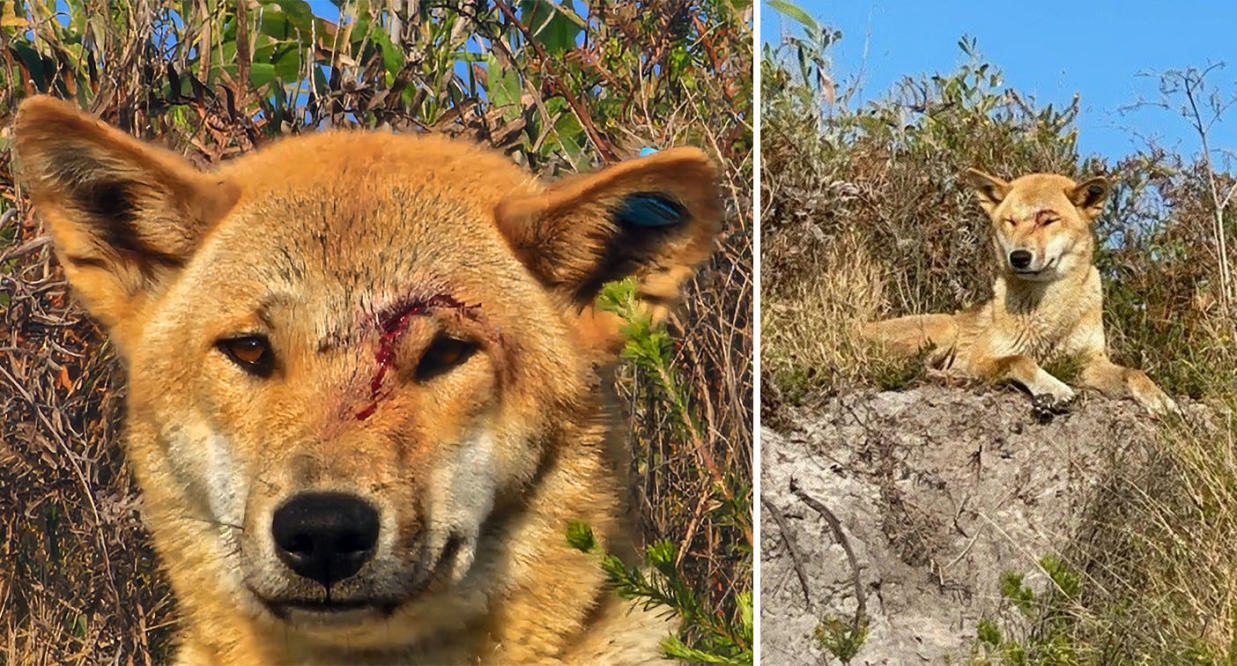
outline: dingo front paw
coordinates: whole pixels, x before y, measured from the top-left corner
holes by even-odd
[[[1126,382],[1130,395],[1150,413],[1155,416],[1163,416],[1169,413],[1181,413],[1180,409],[1172,398],[1162,390],[1142,371],[1134,370],[1128,372]]]
[[[1033,395],[1033,402],[1032,413],[1040,423],[1049,423],[1055,415],[1065,413],[1076,397],[1075,391],[1065,383],[1041,369],[1037,378],[1036,385],[1032,391]]]
[[[1134,394],[1135,399],[1151,414],[1155,416],[1164,416],[1170,413],[1181,414],[1181,409],[1172,398],[1157,387],[1153,386],[1151,391],[1136,391]]]
[[[1041,370],[1034,387],[1030,387],[1033,395],[1038,400],[1047,399],[1057,403],[1067,404],[1075,400],[1076,394],[1071,387],[1050,374]]]
[[[1065,399],[1060,399],[1051,394],[1046,393],[1033,396],[1032,401],[1032,414],[1037,421],[1041,423],[1048,423],[1052,421],[1055,416],[1069,411],[1069,407],[1073,400],[1072,390],[1070,397]]]

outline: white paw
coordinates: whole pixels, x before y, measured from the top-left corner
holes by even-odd
[[[1135,399],[1151,414],[1155,416],[1163,416],[1170,413],[1180,414],[1181,410],[1174,400],[1161,390],[1157,388],[1152,392],[1147,392],[1135,393]]]
[[[1073,401],[1077,395],[1071,387],[1045,371],[1041,369],[1036,379],[1034,386],[1029,387],[1034,397],[1042,399],[1046,397],[1059,404],[1065,404]]]

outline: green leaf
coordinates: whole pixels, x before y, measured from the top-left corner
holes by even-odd
[[[268,6],[261,13],[257,31],[276,40],[289,40],[297,38],[293,24],[289,17],[284,13]]]
[[[267,63],[256,63],[251,63],[250,70],[250,80],[252,85],[256,88],[262,87],[280,78],[274,65]]]
[[[23,42],[13,42],[11,48],[17,52],[18,57],[25,65],[36,89],[47,92],[49,82],[46,78],[43,58],[30,46]]]
[[[393,75],[402,68],[406,60],[403,51],[394,45],[386,31],[381,25],[374,23],[370,34],[371,41],[379,46],[383,55],[383,64],[388,74]]]
[[[314,16],[309,4],[303,0],[262,0],[261,18],[262,22],[259,28],[261,32],[277,39],[295,39],[307,45],[312,35],[312,23]]]
[[[576,39],[582,31],[581,25],[568,18],[568,12],[578,18],[575,14],[572,0],[565,0],[561,6],[549,0],[521,0],[521,18],[532,34],[535,40],[542,44],[550,55],[558,55],[576,46]]]
[[[661,648],[668,657],[686,662],[716,664],[738,665],[752,663],[750,658],[742,660],[708,652],[686,646],[676,636],[668,636],[661,642]]]
[[[677,547],[669,539],[662,539],[648,545],[646,549],[650,563],[654,568],[667,577],[674,578],[678,573],[674,563],[677,558]]]
[[[490,56],[486,61],[487,76],[486,95],[493,107],[498,108],[509,106],[521,107],[522,85],[518,72],[501,66],[494,57]]]
[[[801,24],[808,33],[816,33],[819,29],[819,23],[808,14],[805,10],[790,2],[783,0],[767,0],[766,4],[781,13]]]
[[[977,630],[977,637],[983,643],[993,648],[999,647],[1003,640],[1002,634],[996,623],[989,619],[985,618],[978,623]]]
[[[313,70],[314,90],[319,94],[325,94],[329,87],[329,84],[327,79],[321,68],[315,66]]]
[[[736,603],[739,609],[741,621],[746,630],[753,627],[753,597],[751,591],[745,591],[736,595]]]
[[[586,158],[583,147],[587,141],[584,131],[577,118],[570,108],[565,99],[557,96],[546,101],[545,108],[551,115],[557,117],[553,130],[543,143],[541,147],[540,153],[547,156],[554,153],[560,154],[577,167],[581,166]]]
[[[370,3],[366,0],[359,0],[356,5],[353,11],[353,19],[355,22],[352,29],[351,40],[353,46],[359,45],[365,38],[372,24],[377,25],[370,18]]]
[[[301,74],[302,61],[301,57],[302,51],[294,42],[283,42],[264,46],[255,51],[253,59],[255,63],[262,62],[273,65],[277,77],[284,83],[290,83],[299,79]]]
[[[583,552],[587,553],[591,552],[598,546],[594,535],[588,523],[581,521],[573,521],[568,524],[567,533],[567,542],[573,547]]]

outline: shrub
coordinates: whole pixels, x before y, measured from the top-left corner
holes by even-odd
[[[637,500],[646,537],[678,543],[677,570],[701,595],[702,608],[729,622],[741,617],[751,588],[750,517],[752,438],[751,5],[743,0],[555,1],[338,2],[339,17],[317,17],[303,0],[100,3],[6,3],[0,16],[0,122],[8,127],[19,99],[40,91],[71,99],[134,135],[159,141],[207,166],[284,136],[327,127],[361,127],[444,133],[488,144],[549,178],[633,155],[643,146],[699,145],[722,166],[727,220],[714,259],[689,286],[684,306],[667,329],[663,353],[684,404],[671,404],[668,394],[646,390],[650,370],[634,362],[620,371],[617,389],[633,419]],[[0,340],[0,599],[0,662],[157,663],[167,660],[174,608],[137,517],[138,497],[116,447],[124,390],[106,339],[73,303],[46,239],[15,181],[6,135],[0,138]],[[700,427],[691,442],[661,424],[684,413]],[[724,493],[706,459],[729,481]]]
[[[1076,120],[1080,97],[1064,108],[1042,105],[1004,86],[999,68],[983,59],[974,40],[963,38],[958,45],[969,60],[955,72],[904,79],[884,98],[859,109],[849,108],[850,93],[835,91],[828,73],[828,47],[842,36],[804,16],[803,36],[766,48],[762,62],[762,245],[763,365],[769,384],[793,394],[804,377],[818,377],[826,384],[869,383],[882,373],[880,359],[854,335],[858,321],[905,314],[955,311],[990,298],[994,267],[988,220],[957,176],[970,166],[1008,177],[1046,170],[1076,177],[1102,172],[1114,180],[1113,195],[1097,226],[1097,263],[1104,278],[1108,340],[1117,361],[1144,368],[1169,392],[1197,397],[1226,393],[1237,373],[1234,312],[1224,280],[1237,252],[1229,238],[1237,231],[1237,197],[1227,197],[1237,180],[1201,153],[1194,158],[1171,154],[1153,146],[1114,162],[1078,154]],[[1165,73],[1165,81],[1200,80],[1201,73]]]
[[[976,663],[1023,664],[1233,664],[1237,594],[1237,494],[1237,423],[1231,418],[1237,402],[1237,362],[1230,278],[1237,228],[1236,177],[1204,150],[1193,156],[1173,154],[1153,145],[1116,161],[1078,154],[1075,121],[1080,99],[1063,108],[1043,105],[1003,86],[1000,69],[982,58],[973,39],[958,42],[968,61],[952,73],[904,79],[889,95],[862,108],[850,108],[851,91],[834,89],[827,51],[842,35],[801,14],[802,35],[764,50],[762,61],[762,394],[787,401],[813,391],[889,385],[890,363],[855,336],[857,322],[885,316],[960,309],[988,298],[993,270],[987,219],[956,177],[972,165],[1005,177],[1046,170],[1072,175],[1107,173],[1116,186],[1097,227],[1097,264],[1104,280],[1106,332],[1117,361],[1144,368],[1169,392],[1205,400],[1211,407],[1161,425],[1158,445],[1110,471],[1083,520],[1085,528],[1040,567],[1053,589],[1034,591],[1017,574],[1004,580],[1004,595],[1022,622],[985,621],[977,628]],[[1210,94],[1206,77],[1215,68],[1163,73],[1161,91],[1206,138],[1199,114],[1222,113],[1226,96]],[[1052,366],[1067,376],[1077,362],[1059,358]]]

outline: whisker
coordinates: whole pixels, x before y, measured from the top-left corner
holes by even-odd
[[[245,526],[232,523],[188,515],[182,515],[181,517],[190,520],[216,526],[227,527],[241,531],[245,531]]]

